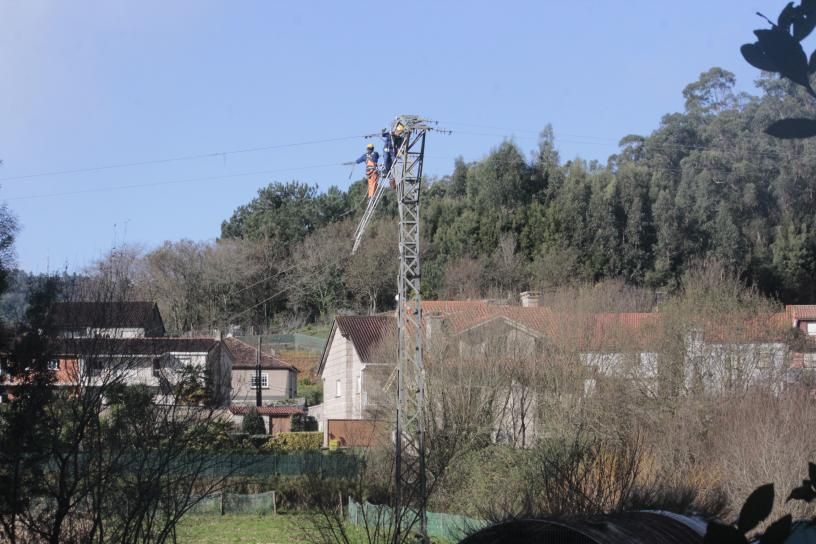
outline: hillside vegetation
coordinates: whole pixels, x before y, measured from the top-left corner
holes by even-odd
[[[814,114],[812,101],[785,80],[765,78],[758,81],[759,97],[736,93],[734,75],[715,67],[684,89],[685,111],[666,115],[652,134],[622,137],[619,152],[609,157],[606,164],[559,158],[556,136],[550,126],[543,129],[537,150],[529,157],[512,141],[501,142],[478,162],[455,161],[451,174],[427,183],[423,194],[422,233],[424,238],[423,287],[425,298],[505,297],[522,291],[614,279],[634,286],[673,292],[682,276],[695,261],[716,259],[763,293],[787,303],[813,302],[816,267],[816,216],[816,154],[813,141],[783,141],[761,132],[772,121],[785,116]],[[147,252],[131,248],[118,249],[97,267],[126,265],[141,297],[158,301],[170,331],[209,330],[235,323],[291,330],[306,323],[324,321],[338,311],[371,312],[393,308],[397,262],[396,202],[389,192],[357,256],[349,256],[353,230],[366,204],[362,180],[344,190],[333,186],[324,193],[304,181],[273,182],[259,190],[258,195],[222,223],[220,240],[213,242],[174,241]],[[6,297],[5,311],[13,312],[14,288]]]

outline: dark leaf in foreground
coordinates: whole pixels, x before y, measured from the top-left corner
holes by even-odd
[[[738,529],[744,534],[753,529],[762,521],[769,516],[773,508],[774,498],[774,488],[773,484],[766,484],[754,490],[746,500],[740,512],[737,524]]]
[[[785,31],[776,28],[771,30],[763,29],[754,31],[758,39],[758,43],[767,58],[777,67],[777,71],[784,77],[807,88],[813,94],[808,77],[808,59],[799,42]]]
[[[760,544],[783,544],[789,535],[792,527],[792,518],[790,513],[771,524],[765,531],[760,540]]]
[[[766,55],[757,42],[752,44],[744,44],[740,50],[743,56],[748,63],[760,70],[770,72],[777,72],[779,71],[776,66]]]
[[[774,122],[765,129],[765,133],[771,136],[784,139],[793,139],[808,138],[816,135],[816,120],[803,118],[790,118]]]
[[[816,496],[816,492],[809,486],[802,486],[792,490],[787,500],[801,500],[807,502],[811,502]]]
[[[746,544],[746,539],[735,527],[721,524],[716,522],[709,522],[703,542],[703,544]]]
[[[801,41],[811,33],[816,25],[816,16],[812,15],[808,16],[802,17],[794,21],[793,26],[793,35],[795,40]]]
[[[797,8],[794,8],[794,2],[789,2],[783,9],[780,13],[777,22],[778,26],[786,32],[790,32],[790,27],[793,23],[799,11]]]

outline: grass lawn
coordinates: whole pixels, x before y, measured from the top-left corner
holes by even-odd
[[[311,527],[308,514],[296,514],[264,515],[247,514],[243,515],[189,515],[183,518],[177,529],[177,541],[182,544],[312,544],[313,539],[309,539],[305,531]],[[347,525],[349,533],[356,543],[363,544],[367,542],[362,528]],[[446,541],[436,539],[432,541],[441,544],[451,544]]]
[[[306,515],[248,515],[191,515],[184,517],[178,527],[178,542],[186,544],[230,544],[234,543],[253,544],[308,544],[303,528],[309,524]]]
[[[297,329],[293,332],[324,339],[328,338],[331,331],[332,323],[321,324],[309,324]]]

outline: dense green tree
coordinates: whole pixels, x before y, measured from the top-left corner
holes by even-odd
[[[242,422],[241,429],[242,431],[251,435],[259,435],[266,434],[266,428],[262,417],[252,406],[246,415],[244,415]]]
[[[531,184],[531,172],[521,152],[514,143],[505,141],[485,158],[468,169],[467,174],[467,196],[476,205],[481,208],[502,207],[512,207],[529,202],[532,197],[530,192]]]
[[[321,217],[317,187],[295,181],[287,183],[275,182],[259,190],[258,196],[248,204],[241,206],[235,211],[230,219],[222,223],[222,238],[239,238],[259,240],[277,240],[283,243],[301,240],[327,221]],[[324,195],[324,212],[330,212],[337,199],[330,195]]]

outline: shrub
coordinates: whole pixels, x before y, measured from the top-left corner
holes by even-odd
[[[267,434],[265,426],[262,417],[253,407],[244,417],[243,419],[241,428],[244,433],[251,435],[263,435]]]
[[[293,414],[291,417],[291,432],[312,432],[317,431],[317,420],[312,416],[308,416],[305,414]]]
[[[316,450],[322,447],[323,432],[283,432],[269,439],[266,443],[266,449],[279,452],[286,453],[297,451]]]

